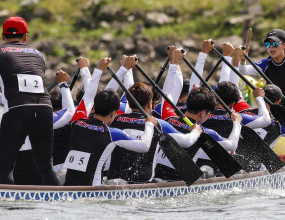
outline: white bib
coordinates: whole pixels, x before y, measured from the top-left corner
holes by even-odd
[[[83,152],[81,151],[71,150],[68,154],[65,161],[64,166],[64,168],[73,169],[71,170],[76,170],[84,172],[86,172],[86,171],[90,156],[90,153]]]
[[[17,75],[18,79],[19,90],[20,92],[35,93],[44,93],[44,87],[42,78],[40,76],[27,74],[19,74]]]
[[[254,131],[262,138],[260,139],[264,139],[268,132],[265,130],[261,128],[256,128],[258,129],[254,129]]]

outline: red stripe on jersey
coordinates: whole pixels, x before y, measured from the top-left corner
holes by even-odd
[[[240,97],[238,103],[233,106],[233,107],[236,112],[239,112],[246,109],[250,109],[252,107]]]
[[[172,117],[177,117],[177,115],[171,105],[165,100],[163,104],[162,109],[161,119],[164,120],[167,118]]]
[[[81,119],[85,118],[83,119],[88,119],[86,108],[84,101],[85,100],[82,100],[76,110],[71,121],[71,123],[77,120]]]

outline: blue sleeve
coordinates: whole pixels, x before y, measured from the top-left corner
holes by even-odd
[[[283,136],[285,133],[285,129],[280,123],[280,132]]]
[[[67,110],[68,109],[64,109],[54,112],[53,113],[53,124],[57,122],[57,121],[61,119]]]
[[[206,128],[202,126],[201,127],[203,128],[204,132],[208,134],[212,137],[217,141],[222,141],[226,140],[226,139],[222,137],[215,131],[211,129]]]
[[[240,122],[244,125],[245,125],[259,118],[260,117],[262,116],[254,115],[249,115],[241,113],[240,115],[242,116],[242,122]]]
[[[267,57],[269,58],[262,59],[254,63],[257,65],[257,66],[261,68],[264,73],[265,71],[268,66],[268,61],[271,60],[271,57]]]
[[[172,126],[167,122],[163,120],[159,119],[156,120],[160,123],[162,131],[162,132],[167,134],[172,133],[182,133],[178,131]]]
[[[138,140],[135,138],[131,137],[124,133],[121,129],[115,128],[109,128],[112,142],[118,141],[121,140]]]
[[[161,109],[162,105],[160,102],[154,110],[155,111],[160,115],[161,115]]]

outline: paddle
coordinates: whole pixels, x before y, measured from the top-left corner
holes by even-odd
[[[70,90],[70,92],[73,88],[76,81],[78,77],[80,72],[80,68],[77,68],[76,72],[69,86]],[[55,82],[52,83],[47,89],[48,92],[50,92],[57,84],[56,80]],[[77,62],[80,60],[77,58],[76,61]]]
[[[171,136],[163,133],[155,126],[155,129],[159,135],[159,141],[160,145],[167,157],[170,161],[174,167],[177,172],[184,181],[187,186],[189,186],[193,184],[196,180],[200,178],[203,173],[200,169],[193,161],[189,156]],[[124,91],[132,100],[143,115],[146,119],[148,116],[144,110],[132,95],[129,91],[118,78],[110,67],[107,67],[107,69],[111,74],[112,76],[118,83]]]
[[[198,141],[201,147],[213,162],[227,178],[233,175],[243,168],[235,161],[233,157],[231,157],[225,149],[209,135],[203,132],[198,140]],[[136,67],[142,74],[152,85],[163,97],[175,110],[178,114],[189,126],[193,126],[192,122],[183,114],[163,92],[158,86],[144,71],[137,63]]]
[[[208,81],[218,67],[222,61],[222,59],[219,59],[217,63],[215,65],[211,70],[205,79],[206,83]]]
[[[270,173],[273,173],[281,168],[285,165],[280,159],[272,150],[267,143],[266,143],[259,137],[257,133],[250,128],[246,126],[242,126],[241,132],[243,139],[244,139],[249,143],[246,145],[240,145],[239,147],[244,147],[244,149],[240,149],[238,148],[238,150],[242,151],[244,155],[243,156],[254,160],[258,160],[258,162],[262,162],[267,169]],[[214,47],[213,50],[219,57],[223,59],[223,61],[244,81],[253,89],[255,89],[255,87],[238,71],[234,68],[232,64],[227,61]],[[268,98],[264,97],[265,101],[270,101]],[[230,109],[225,108],[227,111]],[[225,106],[220,102],[223,106],[224,107],[226,107]],[[202,78],[201,81],[203,80]]]
[[[168,64],[170,60],[170,57],[168,56],[165,61],[162,67],[161,68],[161,69],[155,81],[155,82],[157,85],[159,81],[167,67]],[[167,49],[168,51],[170,48],[170,46],[168,46]]]

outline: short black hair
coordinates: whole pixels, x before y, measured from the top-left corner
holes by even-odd
[[[264,89],[266,97],[272,102],[275,103],[277,101],[278,101],[282,99],[282,90],[277,86],[273,84],[269,84],[265,86]]]
[[[151,100],[153,100],[153,95],[152,88],[144,83],[139,82],[135,82],[129,89],[129,91],[132,95],[142,107],[146,106],[147,103]],[[127,93],[126,96],[129,106],[132,108],[137,108],[136,104],[133,101]]]
[[[240,95],[239,90],[236,84],[233,83],[228,81],[224,81],[219,83],[218,84],[215,90],[215,91],[219,97],[223,100],[226,105],[228,105],[234,103],[238,103]]]
[[[97,115],[106,116],[112,112],[112,111],[116,111],[119,109],[120,105],[120,98],[117,92],[115,92],[112,90],[103,90],[96,94],[94,101],[95,113]]]
[[[13,39],[18,38],[22,39],[24,35],[25,34],[4,34],[5,38],[8,39]],[[15,32],[20,31],[18,29],[14,28],[8,28],[7,31],[10,32]]]
[[[51,102],[53,107],[53,109],[61,109],[62,107],[62,96],[60,90],[55,88],[56,89],[53,89],[50,93]]]
[[[154,88],[150,82],[145,82],[143,83],[151,87],[153,94],[153,102],[159,102],[160,98],[161,100],[161,94],[157,91],[158,90]]]
[[[186,101],[187,107],[187,111],[193,114],[196,114],[203,110],[206,110],[206,112],[213,112],[216,108],[216,100],[214,92],[210,90],[205,87],[200,87],[196,88],[193,88],[187,98],[187,103]]]
[[[77,106],[79,104],[82,99],[83,96],[85,91],[84,92],[84,87],[82,86],[79,88],[78,89],[76,93],[76,99],[75,99]]]

